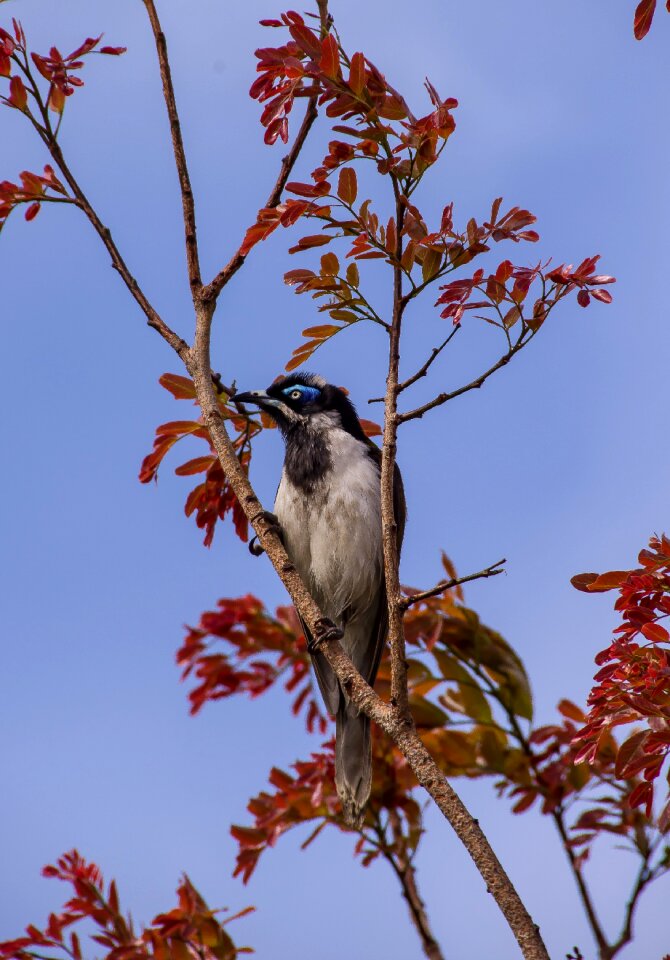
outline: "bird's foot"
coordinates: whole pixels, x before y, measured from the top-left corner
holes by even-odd
[[[319,619],[315,624],[316,636],[310,640],[307,646],[307,650],[311,654],[315,653],[324,642],[331,640],[339,640],[343,638],[344,634],[342,630],[338,627],[329,619],[324,617]]]
[[[284,544],[283,531],[281,525],[276,515],[268,511],[263,511],[253,519],[263,519],[268,525],[268,532],[273,532]],[[250,541],[248,547],[251,554],[257,557],[263,554],[265,551],[258,541],[258,537],[256,534]]]

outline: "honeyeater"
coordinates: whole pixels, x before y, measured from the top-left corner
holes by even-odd
[[[383,558],[380,479],[382,451],[365,435],[354,407],[344,391],[314,374],[298,373],[276,380],[268,389],[237,393],[234,400],[257,405],[277,423],[285,443],[285,460],[273,510],[288,555],[320,609],[343,633],[342,645],[363,677],[373,685],[387,635],[387,606]],[[360,822],[371,788],[371,748],[369,719],[349,700],[322,652],[316,649],[311,652],[317,680],[327,709],[336,719],[336,785],[345,816],[350,823]],[[399,551],[402,543],[406,513],[402,481],[397,467],[394,476],[394,506]],[[308,644],[311,649],[313,640],[303,623]]]

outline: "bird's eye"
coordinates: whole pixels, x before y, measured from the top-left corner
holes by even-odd
[[[300,399],[302,395],[300,390],[294,389],[290,394],[291,399],[296,400]]]

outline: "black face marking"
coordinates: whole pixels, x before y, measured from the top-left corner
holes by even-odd
[[[299,373],[283,377],[267,389],[268,398],[280,401],[292,410],[306,418],[318,413],[333,412],[339,415],[342,428],[357,439],[366,442],[366,438],[353,405],[344,392],[339,388],[329,384],[325,384],[321,378],[308,373]],[[292,422],[282,412],[281,407],[267,406],[267,411],[276,421],[280,429],[284,432]]]
[[[322,378],[308,373],[299,373],[280,378],[266,390],[240,395],[244,402],[256,403],[273,418],[284,437],[286,449],[285,464],[287,475],[292,484],[309,494],[318,482],[328,471],[332,464],[327,438],[326,422],[321,428],[317,414],[337,415],[336,421],[340,427],[362,443],[368,443],[353,405],[343,390],[324,382]]]

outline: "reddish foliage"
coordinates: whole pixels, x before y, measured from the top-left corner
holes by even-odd
[[[634,23],[634,34],[636,39],[640,40],[644,38],[648,32],[651,26],[656,8],[657,0],[640,0],[635,10]],[[666,0],[666,10],[670,13],[670,0]]]
[[[453,98],[443,101],[429,82],[425,83],[434,111],[417,120],[404,99],[361,52],[349,57],[331,33],[322,39],[293,11],[267,25],[285,27],[291,36],[286,45],[257,50],[259,76],[251,89],[251,96],[266,104],[261,120],[266,129],[266,142],[288,138],[288,115],[296,98],[318,93],[318,103],[331,119],[348,121],[334,124],[333,131],[347,138],[330,141],[327,154],[312,174],[312,182],[290,182],[285,189],[301,198],[259,211],[256,223],[249,228],[240,251],[244,254],[280,226],[290,226],[302,217],[320,220],[323,232],[304,236],[289,250],[294,253],[325,245],[339,237],[352,241],[346,257],[355,261],[379,258],[401,270],[416,289],[456,271],[501,240],[536,242],[539,234],[530,227],[536,219],[528,210],[515,207],[500,216],[501,197],[494,201],[489,219],[480,226],[473,217],[461,233],[454,229],[452,203],[443,209],[439,230],[431,230],[410,198],[426,171],[433,165],[455,127],[451,112],[457,104]],[[576,289],[579,304],[587,307],[592,297],[609,304],[612,295],[599,288],[614,279],[593,274],[597,257],[585,260],[575,271],[564,265],[545,275],[540,265],[530,269],[504,260],[487,278],[481,269],[471,277],[445,283],[436,304],[444,306],[441,316],[460,324],[465,310],[485,310],[484,319],[504,330],[509,342],[509,329],[520,321],[521,341],[537,331],[558,301]],[[333,252],[321,257],[321,271],[302,269],[289,271],[284,278],[299,293],[310,292],[334,323],[308,328],[303,334],[309,338],[296,349],[285,367],[290,371],[305,362],[324,342],[362,319],[384,324],[361,291],[355,262],[344,270]],[[358,204],[358,181],[351,162],[362,159],[373,160],[380,173],[391,177],[404,209],[401,237],[394,217],[383,224],[367,198]],[[539,280],[542,288],[526,317],[522,306],[534,281]],[[330,179],[339,170],[336,192]]]
[[[334,739],[325,743],[320,752],[312,753],[310,760],[293,763],[293,775],[274,767],[268,778],[274,792],[263,791],[250,801],[248,807],[254,822],[252,827],[232,826],[231,831],[239,846],[234,876],[240,875],[245,883],[249,880],[263,852],[274,845],[281,835],[295,826],[317,821],[317,826],[302,845],[305,849],[327,825],[331,825],[344,832],[361,834],[354,853],[362,856],[362,865],[367,866],[382,853],[377,839],[373,840],[375,828],[381,828],[382,816],[393,812],[399,827],[395,849],[396,855],[416,848],[421,834],[421,807],[410,793],[417,784],[404,759],[375,728],[373,739],[373,787],[363,827],[354,831],[343,819],[334,783]]]
[[[10,78],[10,95],[1,99],[8,105],[34,116],[29,108],[29,96],[38,107],[35,122],[45,122],[39,109],[42,104],[55,113],[62,114],[66,99],[72,95],[77,87],[83,86],[84,82],[78,74],[84,65],[84,58],[93,53],[117,56],[125,52],[125,47],[100,46],[102,35],[95,38],[88,38],[68,55],[62,55],[56,46],[52,47],[47,56],[28,51],[25,34],[20,23],[14,20],[14,35],[0,28],[0,77]],[[41,92],[30,70],[31,61],[42,78],[48,82],[46,93]]]
[[[300,623],[293,607],[279,607],[273,618],[256,597],[249,595],[240,598],[218,600],[218,610],[203,613],[197,628],[190,628],[183,644],[177,653],[177,663],[183,668],[182,679],[194,675],[200,682],[190,693],[191,713],[196,714],[206,702],[226,698],[242,692],[253,698],[267,691],[277,682],[284,679],[284,689],[294,695],[292,711],[297,715],[304,710],[308,730],[318,729],[321,733],[325,732],[327,722],[311,679],[310,661]],[[224,653],[212,653],[212,646],[223,640],[228,648]]]
[[[39,175],[26,170],[20,173],[20,184],[7,181],[0,182],[0,231],[5,224],[9,216],[16,207],[22,204],[27,204],[25,216],[26,220],[32,220],[40,210],[42,202],[57,199],[61,202],[69,202],[69,197],[64,186],[56,176],[52,167],[46,164],[43,175]]]
[[[221,922],[216,917],[222,910],[211,910],[188,878],[184,876],[177,890],[178,906],[154,919],[151,926],[136,933],[131,919],[121,912],[115,881],[111,882],[106,890],[101,872],[95,864],[86,862],[75,849],[61,856],[56,865],[45,866],[43,876],[63,880],[72,886],[73,894],[58,914],[51,914],[43,930],[29,924],[24,936],[11,941],[0,942],[0,958],[7,960],[26,960],[42,956],[45,948],[72,960],[83,960],[79,935],[73,931],[66,934],[67,929],[85,920],[93,924],[92,940],[104,949],[102,956],[110,960],[166,960],[233,960],[250,948],[237,948],[224,927],[228,922],[249,912],[251,907]]]
[[[563,718],[560,722],[537,728],[529,734],[522,760],[507,770],[505,779],[496,784],[500,793],[506,793],[515,800],[513,813],[525,812],[539,799],[543,815],[562,812],[572,803],[578,800],[585,805],[569,828],[569,840],[580,864],[588,858],[593,841],[602,833],[616,834],[626,839],[633,848],[644,854],[655,831],[653,822],[641,811],[631,809],[630,799],[641,782],[633,775],[618,782],[617,759],[619,745],[610,733],[602,737],[590,767],[577,762],[579,748],[575,741],[576,735],[585,718],[583,711],[570,701],[562,700],[557,707]]]
[[[209,453],[195,457],[174,468],[178,476],[205,475],[203,480],[188,495],[185,505],[186,516],[195,514],[197,526],[205,531],[204,545],[209,547],[213,540],[216,524],[230,514],[237,534],[245,543],[248,538],[248,521],[227,480],[210,440],[209,433],[201,418],[194,420],[169,421],[157,427],[152,452],[143,459],[139,475],[140,482],[147,483],[157,479],[159,468],[165,456],[178,441],[190,436],[207,442]],[[262,415],[257,420],[223,393],[219,398],[219,408],[222,415],[233,429],[232,441],[240,463],[247,474],[252,454],[252,441],[263,428],[272,427],[272,423]],[[188,377],[165,373],[158,382],[176,398],[196,401],[195,387]],[[381,427],[372,421],[361,420],[362,427],[369,437],[381,435]]]
[[[248,538],[248,522],[228,482],[210,441],[209,434],[201,419],[168,422],[157,427],[153,450],[143,461],[139,476],[142,484],[157,479],[159,467],[168,451],[180,440],[189,436],[205,440],[209,448],[209,454],[191,459],[174,469],[177,475],[188,476],[205,473],[204,480],[189,493],[185,505],[185,512],[188,517],[195,513],[197,526],[205,531],[204,545],[211,546],[216,524],[230,513],[238,536],[245,542]],[[232,426],[235,433],[232,440],[240,463],[247,473],[251,456],[251,441],[263,428],[259,421],[237,409],[224,393],[218,403],[223,416]],[[164,374],[159,381],[176,399],[192,399],[195,403],[195,387],[189,378],[173,374]]]
[[[670,752],[670,635],[661,622],[670,615],[670,539],[662,536],[650,538],[649,547],[639,554],[639,568],[600,575],[583,574],[573,578],[573,584],[579,589],[589,592],[617,589],[619,594],[614,608],[622,614],[622,624],[615,629],[613,643],[596,656],[596,663],[601,668],[595,676],[596,683],[589,697],[589,711],[585,724],[575,738],[580,747],[576,760],[593,762],[600,745],[613,726],[642,723],[620,747],[616,762],[616,776],[625,779],[640,774],[643,779],[630,796],[631,806],[645,805],[647,816],[651,815],[655,783]],[[660,815],[661,830],[670,829],[670,800]]]

